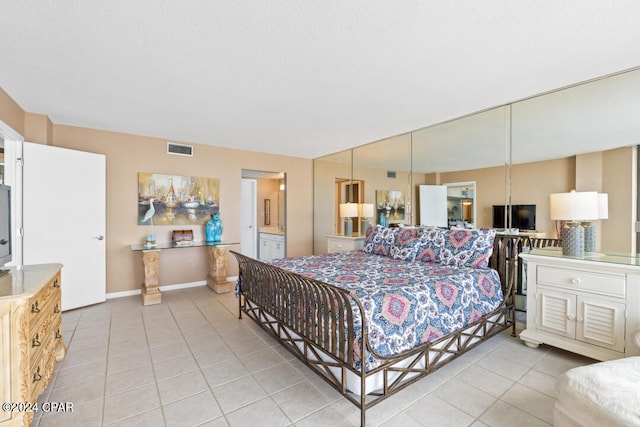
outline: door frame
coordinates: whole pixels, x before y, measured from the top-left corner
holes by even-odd
[[[12,250],[12,262],[8,265],[12,265],[19,269],[23,267],[23,211],[22,194],[23,189],[22,170],[23,148],[24,138],[6,123],[0,119],[0,137],[4,140],[5,156],[5,184],[12,187],[11,198]]]

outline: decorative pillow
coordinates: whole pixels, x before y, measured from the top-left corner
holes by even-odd
[[[444,244],[439,254],[439,263],[452,266],[467,266],[475,268],[487,268],[491,256],[493,251],[493,245],[496,229],[457,229],[455,230],[442,230],[444,237]]]
[[[370,234],[368,233],[365,239],[364,252],[367,253],[387,256],[391,257],[395,239],[395,234],[393,229],[383,227],[376,225],[375,229]]]
[[[436,228],[426,228],[421,231],[415,244],[415,261],[440,263],[441,257],[441,251],[444,246],[444,237],[443,230]]]
[[[419,229],[415,228],[396,228],[394,232],[395,236],[394,242],[391,251],[392,258],[404,261],[414,261],[416,254],[415,250],[419,233]]]

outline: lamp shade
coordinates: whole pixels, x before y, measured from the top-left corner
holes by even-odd
[[[566,220],[570,221],[591,220],[599,218],[598,205],[598,192],[580,192],[572,191],[568,193],[555,193],[550,195],[550,220]]]
[[[341,203],[339,206],[339,211],[340,217],[357,217],[358,215],[358,204],[354,203]]]
[[[607,219],[608,217],[608,194],[606,193],[599,193],[598,196],[598,219]]]
[[[374,208],[373,204],[368,203],[364,203],[360,205],[361,209],[360,216],[364,218],[369,218],[374,216]]]

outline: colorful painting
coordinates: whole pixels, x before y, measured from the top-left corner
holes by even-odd
[[[391,223],[405,223],[405,191],[385,190],[376,190],[376,223],[382,225],[387,225]]]
[[[196,177],[138,172],[138,225],[151,225],[151,220],[145,220],[145,215],[152,207],[154,212],[152,219],[154,225],[205,225],[212,215],[219,212],[219,180],[212,178]]]

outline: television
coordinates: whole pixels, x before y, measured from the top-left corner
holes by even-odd
[[[10,270],[4,269],[3,266],[12,260],[11,215],[11,187],[6,185],[0,184],[0,276]]]
[[[492,214],[492,227],[500,229],[511,228],[516,228],[520,230],[536,230],[536,204],[520,204],[518,205],[511,205],[511,208],[506,217],[506,224],[505,221],[505,212],[508,208],[504,205],[493,205]],[[511,218],[511,226],[508,228],[509,220]]]

